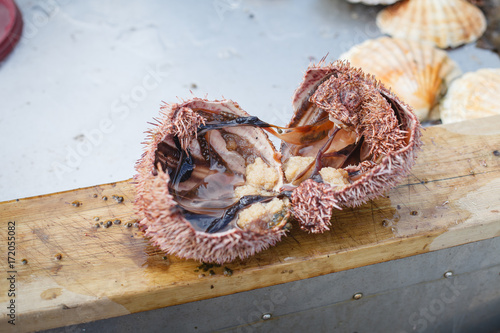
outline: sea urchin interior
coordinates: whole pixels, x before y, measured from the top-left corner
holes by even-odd
[[[322,232],[329,229],[332,210],[344,206],[355,206],[376,197],[399,181],[414,164],[416,148],[420,146],[420,124],[410,108],[370,75],[363,74],[361,70],[350,67],[348,63],[338,61],[328,65],[320,64],[309,68],[302,83],[295,93],[293,102],[295,113],[289,125],[285,128],[269,124],[244,112],[238,104],[229,100],[212,101],[196,98],[177,104],[164,105],[157,126],[150,131],[144,154],[136,165],[137,196],[136,204],[146,236],[165,252],[202,261],[222,263],[250,256],[278,242],[290,226],[289,217],[293,214],[303,230],[310,232]],[[266,131],[282,139],[281,153],[277,152],[267,137]]]

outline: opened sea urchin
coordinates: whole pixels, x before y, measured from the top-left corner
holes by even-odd
[[[164,105],[157,126],[149,132],[145,152],[136,165],[137,196],[136,204],[146,236],[165,252],[202,261],[222,263],[250,256],[278,242],[290,226],[289,218],[293,213],[302,229],[311,232],[328,231],[333,208],[358,205],[377,196],[394,185],[409,171],[416,157],[415,152],[420,145],[420,125],[411,108],[373,78],[343,62],[336,62],[325,66],[321,64],[309,68],[301,85],[296,91],[293,104],[296,111],[288,127],[281,128],[251,116],[230,100],[212,101],[196,98],[178,104]],[[281,153],[277,152],[268,138],[266,131],[282,139]]]

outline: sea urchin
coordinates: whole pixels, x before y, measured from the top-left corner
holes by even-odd
[[[329,229],[332,210],[344,206],[356,206],[380,195],[407,174],[416,157],[416,151],[420,144],[420,124],[410,108],[371,76],[345,62],[338,61],[327,65],[321,63],[309,68],[293,99],[294,114],[289,125],[284,128],[269,124],[251,116],[230,100],[212,101],[196,98],[180,103],[163,106],[157,126],[149,132],[145,151],[136,166],[137,195],[136,205],[145,235],[165,252],[201,261],[222,263],[250,256],[278,242],[290,226],[289,217],[293,214],[303,230],[310,232],[322,232]],[[266,131],[282,139],[281,153],[277,152],[268,138]]]

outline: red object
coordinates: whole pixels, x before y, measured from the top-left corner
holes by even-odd
[[[2,61],[12,50],[18,42],[21,36],[22,31],[23,27],[22,17],[20,12],[13,0],[0,0],[0,61]]]

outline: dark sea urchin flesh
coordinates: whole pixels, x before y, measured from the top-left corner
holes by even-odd
[[[376,197],[399,182],[414,164],[421,141],[420,125],[411,108],[372,77],[344,62],[339,61],[326,65],[322,63],[309,67],[293,99],[294,114],[288,126],[284,128],[269,124],[248,114],[231,100],[212,101],[196,98],[177,104],[163,105],[157,126],[149,132],[145,151],[136,166],[137,195],[136,205],[145,235],[165,252],[201,261],[222,263],[250,256],[278,242],[291,226],[289,219],[293,214],[303,230],[314,233],[328,231],[333,209],[356,206]],[[266,131],[282,140],[281,153],[277,152],[268,138]]]

